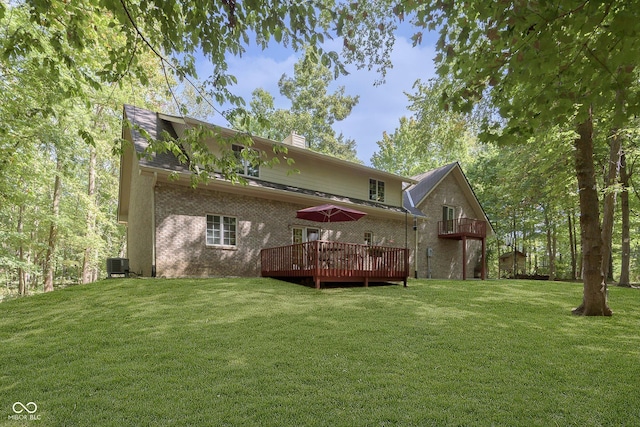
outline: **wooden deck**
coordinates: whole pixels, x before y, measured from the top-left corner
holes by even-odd
[[[320,288],[321,282],[361,282],[366,286],[371,282],[402,281],[406,287],[409,270],[409,256],[408,249],[391,247],[373,246],[339,242],[321,241],[303,243],[265,249],[261,249],[261,275],[267,277],[289,279],[296,278],[303,279],[308,278],[312,279],[316,288]]]

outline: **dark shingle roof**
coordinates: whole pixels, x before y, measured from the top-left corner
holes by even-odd
[[[145,130],[153,140],[161,139],[164,131],[174,138],[178,137],[171,123],[159,118],[157,113],[137,107],[129,105],[124,105],[124,111],[125,117],[132,125],[130,130],[135,150],[137,154],[143,154],[149,145],[148,140],[138,131],[137,127]],[[187,171],[186,167],[180,163],[176,156],[171,153],[151,153],[149,156],[145,155],[140,158],[140,164],[145,166],[154,167],[176,171]]]
[[[481,214],[489,224],[490,232],[494,234],[493,227],[486,214],[467,178],[458,162],[454,162],[441,167],[421,174],[413,177],[413,179],[419,182],[410,186],[405,193],[403,199],[404,207],[414,215],[425,216],[417,207],[434,189],[453,169],[458,168],[469,189],[470,193],[475,200],[479,209],[476,213]]]
[[[131,136],[135,151],[139,154],[143,154],[149,145],[148,139],[139,132],[138,127],[148,133],[151,139],[161,139],[164,130],[173,138],[178,138],[171,122],[163,119],[155,112],[129,105],[124,105],[125,118],[131,123]],[[397,213],[404,213],[404,208],[371,201],[342,196],[330,193],[307,189],[290,185],[275,183],[249,177],[245,177],[249,186],[282,191],[304,195],[310,195],[336,202],[350,203],[358,205],[378,208]],[[188,170],[172,153],[154,153],[149,156],[140,157],[140,165],[181,172]],[[225,179],[216,174],[215,179]]]
[[[403,205],[412,215],[425,217],[426,216],[417,206],[441,181],[450,171],[459,164],[455,162],[413,177],[411,178],[419,182],[410,186],[403,194]]]
[[[314,196],[329,200],[333,202],[337,202],[348,203],[357,205],[377,208],[396,213],[404,213],[405,211],[402,207],[389,205],[372,201],[337,195],[330,193],[307,189],[285,184],[280,184],[251,178],[247,178],[248,184],[259,187],[284,191],[300,194]]]
[[[419,204],[424,198],[427,195],[433,190],[450,171],[459,164],[455,162],[441,167],[421,174],[413,177],[418,183],[409,187],[408,192],[410,192],[410,196],[415,205]]]

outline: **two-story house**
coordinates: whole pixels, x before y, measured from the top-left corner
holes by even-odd
[[[469,186],[467,181],[458,179],[459,167],[450,167],[442,182],[458,196],[446,203],[433,200],[438,189],[431,188],[422,200],[415,200],[421,189],[421,177],[411,179],[315,152],[306,148],[304,137],[292,133],[283,143],[287,148],[286,157],[294,159],[295,173],[285,159],[274,165],[254,167],[247,163],[241,173],[246,180],[245,184],[233,183],[225,179],[212,179],[193,188],[187,168],[171,153],[142,156],[149,143],[143,134],[158,140],[165,133],[179,139],[191,127],[204,124],[197,120],[158,113],[127,105],[124,109],[124,119],[132,125],[123,126],[123,139],[129,142],[122,148],[118,220],[127,225],[127,256],[131,272],[144,276],[175,277],[259,276],[261,272],[261,249],[306,242],[315,239],[408,249],[411,275],[423,277],[463,278],[461,269],[451,267],[477,263],[478,256],[453,245],[444,245],[448,252],[437,251],[429,260],[432,264],[427,272],[422,253],[429,244],[425,239],[440,239],[441,234],[431,235],[441,218],[431,217],[432,205],[458,207],[452,214],[457,221],[462,212],[471,213],[484,222],[486,218],[471,189],[451,189],[452,185]],[[366,213],[358,222],[318,223],[297,218],[297,210],[330,202]],[[285,156],[273,153],[272,146],[282,143],[252,136],[252,147],[272,156]],[[207,124],[222,137],[237,135],[237,131]],[[221,145],[212,137],[207,143],[212,152],[219,152]],[[435,256],[444,267],[436,272]],[[232,145],[232,150],[239,152],[244,147]]]

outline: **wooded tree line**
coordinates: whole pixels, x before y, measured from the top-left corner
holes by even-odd
[[[2,141],[3,158],[17,157],[2,164],[4,198],[19,198],[11,192],[5,176],[17,176],[17,163],[39,155],[49,162],[41,178],[49,178],[49,190],[23,194],[37,198],[38,208],[49,216],[49,225],[39,229],[41,246],[29,256],[40,261],[46,278],[55,257],[60,257],[59,243],[65,224],[51,220],[67,209],[62,201],[72,193],[63,184],[73,168],[83,163],[66,160],[83,152],[73,145],[85,141],[87,163],[92,165],[91,147],[98,146],[98,117],[107,110],[96,107],[101,94],[111,101],[127,85],[145,90],[166,86],[154,84],[154,79],[188,81],[195,78],[195,55],[198,51],[215,66],[201,96],[217,106],[229,101],[238,108],[228,118],[246,117],[243,100],[233,95],[234,77],[227,74],[227,55],[240,55],[251,42],[265,48],[277,42],[297,49],[312,48],[308,61],[340,74],[348,63],[380,70],[383,80],[398,21],[409,20],[416,30],[412,40],[420,44],[426,31],[439,31],[436,62],[439,77],[438,108],[420,102],[429,86],[420,86],[412,102],[416,117],[405,119],[393,135],[385,135],[375,161],[384,162],[396,155],[407,156],[405,173],[428,166],[428,162],[417,163],[402,149],[393,148],[397,141],[418,137],[438,161],[455,152],[476,159],[467,170],[472,177],[494,173],[504,185],[492,196],[489,183],[474,180],[487,199],[484,206],[501,212],[492,216],[498,224],[512,224],[512,236],[533,248],[534,236],[544,234],[547,248],[562,247],[565,233],[584,284],[584,297],[575,314],[610,315],[604,278],[610,263],[609,236],[615,231],[614,198],[619,193],[622,207],[629,187],[617,182],[633,176],[635,120],[640,108],[637,73],[640,56],[640,8],[637,1],[594,2],[583,0],[534,3],[516,0],[501,2],[439,0],[427,3],[384,0],[292,2],[220,0],[203,5],[199,0],[104,1],[45,2],[33,0],[0,5],[0,16],[3,20],[3,84],[21,88],[3,104],[3,132],[15,139]],[[45,217],[21,212],[22,200],[12,200],[11,229],[18,251],[25,232],[20,218],[32,219],[40,224]],[[302,100],[307,94],[285,80],[280,87],[282,94]],[[564,267],[566,252],[547,249],[549,266]],[[70,125],[79,104],[93,107],[81,126]],[[481,146],[475,142],[476,128],[465,128],[465,117],[478,111]],[[342,54],[324,50],[324,41],[337,36],[344,42]],[[87,207],[76,212],[89,225],[96,218]],[[87,186],[87,206],[95,206],[97,196]],[[33,152],[17,155],[20,137]],[[327,120],[338,119],[348,111],[331,110]],[[170,141],[156,149],[181,151]],[[142,104],[156,100],[145,91]],[[269,111],[268,97],[262,97],[262,108]],[[204,153],[195,159],[217,161]],[[527,171],[526,180],[514,173]],[[38,87],[40,92],[22,93]]]
[[[555,141],[551,150],[540,158],[551,157],[569,143],[579,210],[581,260],[580,273],[583,283],[583,301],[572,313],[582,315],[612,315],[607,300],[607,278],[611,257],[615,191],[610,191],[615,183],[622,150],[629,150],[631,145],[623,136],[633,126],[640,109],[637,68],[640,49],[638,39],[640,7],[635,1],[596,2],[576,0],[534,3],[525,1],[485,2],[478,1],[458,2],[443,0],[420,5],[411,2],[396,6],[396,15],[408,14],[418,28],[439,29],[436,64],[440,77],[445,79],[446,88],[440,100],[444,109],[468,114],[483,100],[489,102],[496,112],[483,120],[481,136],[484,141],[494,141],[504,148],[526,144],[528,151],[535,152],[548,141]],[[552,247],[554,242],[551,217],[546,215],[548,247]],[[550,213],[559,207],[550,198],[537,209]],[[598,161],[604,160],[604,186],[598,187]],[[514,221],[517,227],[517,206],[512,206]],[[625,252],[628,239],[623,237]],[[540,182],[539,191],[546,191]],[[555,251],[548,251],[553,259]],[[622,228],[626,237],[626,224]],[[416,41],[422,36],[418,31]]]
[[[580,242],[580,213],[577,179],[569,170],[573,155],[571,131],[556,132],[546,137],[541,137],[529,144],[502,149],[482,158],[469,168],[471,180],[479,183],[478,188],[489,215],[498,219],[496,226],[498,240],[494,242],[504,253],[516,248],[527,255],[527,273],[549,275],[550,279],[580,279],[582,274],[582,250]],[[602,242],[610,254],[601,267],[608,282],[628,286],[640,277],[638,243],[633,237],[638,230],[637,211],[638,207],[637,178],[633,173],[637,158],[635,129],[628,129],[615,136],[623,143],[619,146],[609,134],[599,132],[594,135],[598,148],[594,153],[597,189],[600,201]]]
[[[149,106],[160,106],[167,97],[129,77],[113,83],[91,84],[91,80],[77,79],[72,70],[60,65],[64,60],[95,80],[107,58],[107,52],[96,48],[88,55],[70,50],[66,58],[55,58],[47,34],[30,21],[30,16],[24,8],[8,9],[1,22],[0,29],[5,54],[0,59],[0,270],[4,289],[14,285],[18,294],[23,295],[37,289],[51,291],[55,284],[90,282],[98,278],[107,257],[119,256],[124,249],[124,229],[117,224],[115,214],[118,201],[119,149],[123,103],[132,101]],[[124,40],[108,24],[108,20],[95,19],[92,31],[114,45],[122,44]],[[19,33],[31,38],[35,49],[12,53],[9,40]],[[164,83],[154,58],[146,54],[150,71],[155,68],[155,84],[162,88]]]
[[[574,133],[570,129],[558,127],[536,137],[507,145],[481,140],[481,123],[492,111],[490,105],[481,105],[469,113],[443,112],[439,105],[446,82],[439,78],[426,83],[419,83],[414,93],[408,95],[409,110],[416,113],[410,117],[402,117],[395,131],[384,134],[371,161],[375,167],[407,176],[415,175],[453,161],[461,163],[496,232],[495,240],[488,242],[489,266],[492,277],[499,277],[498,257],[515,249],[527,255],[525,274],[570,280],[580,279],[582,267],[579,220],[580,210],[576,177],[572,170]],[[638,159],[638,130],[632,121],[629,128],[620,130],[618,135],[596,133],[595,139],[598,150],[593,154],[597,172],[597,183],[603,211],[607,202],[613,206],[612,231],[602,235],[612,251],[607,267],[608,281],[627,286],[640,279],[640,245],[631,238],[640,225],[636,213],[640,206],[637,179],[633,172]]]

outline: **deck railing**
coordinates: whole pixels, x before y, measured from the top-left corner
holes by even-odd
[[[408,249],[382,246],[371,246],[351,243],[324,241],[314,241],[298,244],[262,249],[261,254],[261,272],[264,277],[312,277],[318,288],[321,281],[363,281],[367,285],[369,280],[373,281],[384,280],[406,282],[409,270]]]
[[[438,233],[440,237],[458,236],[477,237],[477,238],[486,237],[486,222],[482,220],[478,220],[465,218],[451,220],[441,221],[438,224]]]

